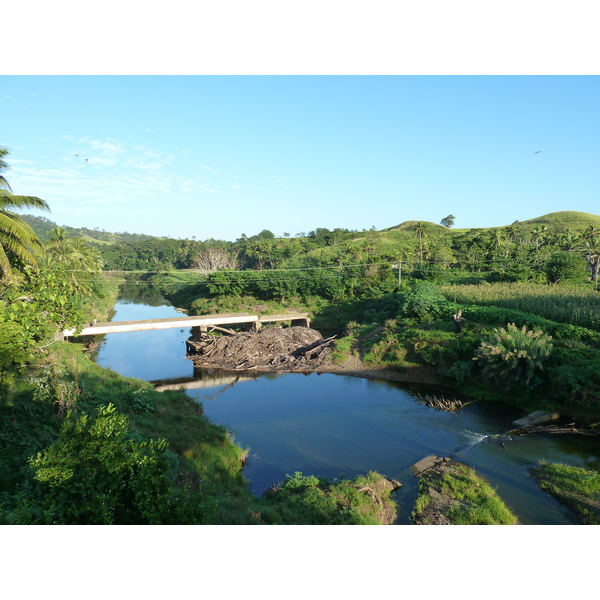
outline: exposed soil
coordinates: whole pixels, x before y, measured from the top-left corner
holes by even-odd
[[[456,505],[458,501],[443,493],[441,491],[436,484],[438,479],[446,473],[454,472],[454,464],[449,458],[442,458],[433,456],[429,456],[413,466],[413,471],[416,477],[420,478],[426,475],[428,476],[429,487],[428,491],[429,501],[419,512],[414,514],[413,519],[413,523],[417,525],[448,525],[452,524],[446,515],[449,510]]]
[[[330,373],[363,378],[410,383],[418,383],[436,385],[441,384],[439,376],[434,369],[423,366],[400,370],[385,368],[374,368],[364,364],[357,356],[351,356],[343,364],[335,364],[330,360],[325,361],[315,371],[319,373]]]
[[[357,356],[351,356],[343,364],[335,364],[331,361],[330,354],[333,346],[334,338],[325,338],[316,330],[304,327],[283,327],[271,326],[256,332],[246,332],[220,336],[205,336],[198,342],[188,342],[190,357],[197,366],[201,367],[264,372],[310,372],[339,374],[370,379],[376,379],[401,382],[439,384],[439,377],[433,368],[419,367],[403,370],[375,368],[367,366]]]

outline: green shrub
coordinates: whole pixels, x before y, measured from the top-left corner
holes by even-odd
[[[594,355],[589,360],[575,360],[552,368],[551,376],[554,392],[554,398],[560,402],[566,412],[576,418],[586,421],[595,421],[600,419],[600,360]]]
[[[428,281],[416,281],[411,289],[406,294],[404,304],[402,308],[404,315],[411,317],[415,317],[422,321],[431,321],[441,315],[443,309],[441,303],[445,303],[446,299],[444,295],[436,285]]]
[[[473,360],[478,361],[483,377],[501,388],[507,389],[517,387],[533,388],[541,381],[539,375],[545,361],[550,354],[552,348],[551,337],[546,335],[541,331],[535,331],[529,330],[524,326],[519,330],[514,323],[508,323],[507,328],[494,329],[495,333],[489,340],[484,340],[476,351]]]
[[[589,280],[589,274],[586,268],[587,264],[585,259],[579,253],[561,251],[553,254],[545,263],[545,270],[549,283],[569,282],[574,283],[581,283]]]
[[[117,412],[113,404],[99,409],[97,419],[91,419],[86,413],[76,417],[72,414],[65,420],[58,439],[45,450],[32,457],[29,463],[35,474],[34,478],[39,487],[41,513],[40,523],[76,524],[148,524],[169,522],[171,480],[166,474],[171,466],[165,440],[135,441],[130,435],[126,416]]]

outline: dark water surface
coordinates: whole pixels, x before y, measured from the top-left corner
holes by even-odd
[[[419,405],[411,388],[394,383],[327,374],[262,376],[195,370],[185,355],[185,342],[191,330],[173,330],[108,334],[96,362],[125,375],[151,381],[187,378],[188,394],[203,405],[206,415],[215,422],[228,427],[237,443],[249,451],[249,462],[244,471],[254,493],[258,494],[295,471],[323,476],[331,480],[358,475],[373,470],[400,481],[404,486],[393,496],[399,505],[399,523],[409,523],[418,485],[409,467],[427,455],[451,456],[471,465],[495,487],[503,499],[524,524],[568,524],[572,522],[566,510],[538,487],[528,475],[528,469],[541,461],[564,463],[596,470],[600,469],[600,440],[571,435],[528,435],[498,442],[493,436],[505,433],[522,413],[514,408],[493,403],[476,402],[468,405],[457,415]],[[176,316],[175,308],[155,300],[152,307],[135,290],[116,304],[115,321]]]

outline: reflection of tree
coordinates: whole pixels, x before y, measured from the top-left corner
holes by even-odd
[[[146,304],[153,307],[164,306],[170,305],[170,302],[165,299],[155,287],[145,282],[137,283],[125,283],[120,286],[120,292],[119,296],[121,301],[125,303],[140,304]]]

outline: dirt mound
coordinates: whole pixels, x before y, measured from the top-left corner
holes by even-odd
[[[188,342],[188,348],[193,353],[190,357],[197,366],[236,370],[291,371],[305,372],[314,370],[322,364],[325,358],[330,352],[334,337],[324,339],[318,331],[305,327],[292,327],[284,328],[272,326],[256,332],[247,332],[218,337],[206,336],[198,342]]]

